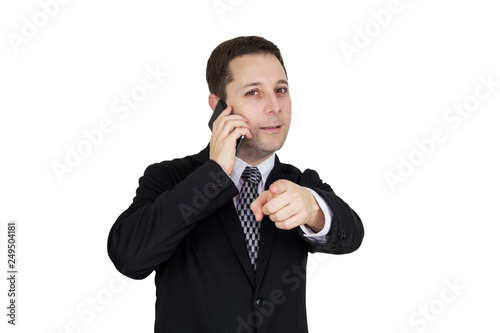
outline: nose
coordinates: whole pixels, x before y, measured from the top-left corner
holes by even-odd
[[[277,96],[274,94],[268,94],[265,107],[266,113],[266,114],[273,113],[278,113],[282,110],[281,109]]]

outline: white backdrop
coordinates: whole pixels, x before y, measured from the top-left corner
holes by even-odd
[[[359,251],[345,256],[310,256],[307,296],[309,326],[312,333],[350,332],[497,332],[500,290],[499,255],[499,157],[500,57],[498,8],[489,0],[450,1],[411,0],[315,1],[214,0],[182,1],[110,1],[26,0],[0,3],[0,85],[1,186],[0,239],[2,276],[7,276],[7,222],[17,221],[17,326],[7,324],[8,282],[4,277],[0,286],[1,332],[153,332],[155,296],[154,274],[139,282],[121,276],[114,268],[105,251],[108,231],[118,216],[132,202],[138,179],[150,163],[196,153],[207,145],[210,135],[205,66],[212,49],[222,41],[241,35],[261,35],[280,46],[288,72],[293,103],[293,121],[286,145],[278,153],[281,160],[303,169],[312,168],[362,217],[367,235]]]

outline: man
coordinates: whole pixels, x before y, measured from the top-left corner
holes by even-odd
[[[204,332],[208,333],[239,332],[307,332],[305,269],[308,251],[342,254],[354,251],[360,246],[364,233],[362,224],[357,214],[332,191],[331,187],[323,182],[315,171],[308,169],[302,172],[290,165],[281,163],[275,153],[284,144],[291,120],[291,102],[286,72],[279,49],[272,43],[260,37],[239,37],[220,44],[212,53],[207,64],[207,80],[210,92],[209,104],[213,111],[220,99],[226,100],[228,106],[214,122],[210,144],[198,154],[150,165],[140,179],[136,196],[128,209],[121,214],[111,229],[108,242],[108,253],[118,270],[130,278],[141,279],[156,271],[155,281],[157,290],[155,332]],[[236,140],[245,136],[237,153]]]

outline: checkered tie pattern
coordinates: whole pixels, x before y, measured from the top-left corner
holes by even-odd
[[[237,209],[241,223],[245,236],[247,247],[251,261],[255,271],[256,270],[260,236],[260,227],[261,223],[256,221],[253,213],[250,207],[251,203],[258,197],[258,185],[261,179],[261,175],[257,167],[253,167],[247,166],[241,176],[244,181],[244,183],[241,189],[237,206]]]

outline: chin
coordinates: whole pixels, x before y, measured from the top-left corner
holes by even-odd
[[[278,143],[265,145],[262,147],[262,150],[264,150],[268,152],[273,152],[277,151],[283,147],[284,142],[280,142],[282,143]]]

